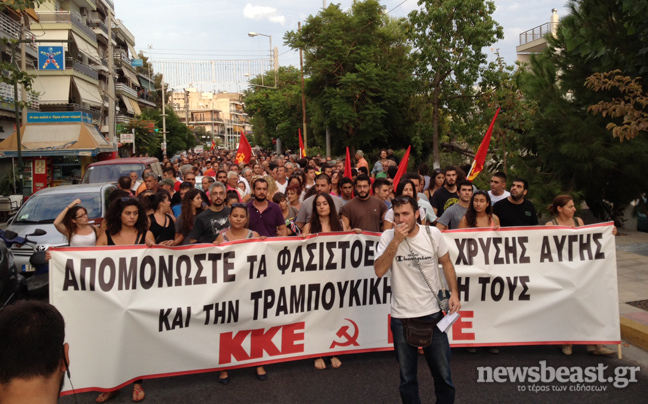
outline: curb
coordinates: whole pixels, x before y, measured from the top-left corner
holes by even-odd
[[[648,350],[648,326],[647,326],[624,317],[620,317],[620,323],[621,335],[623,339],[645,350]]]

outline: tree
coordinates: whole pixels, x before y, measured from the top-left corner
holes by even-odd
[[[645,60],[645,30],[629,29],[643,24],[644,15],[637,15],[631,6],[645,9],[644,2],[631,0],[601,2],[594,0],[579,0],[569,2],[570,14],[562,19],[555,38],[548,37],[549,46],[545,53],[531,59],[530,72],[521,74],[520,84],[526,98],[538,105],[538,112],[535,116],[532,129],[527,132],[518,145],[520,152],[516,164],[517,173],[526,177],[532,184],[532,192],[537,204],[546,206],[558,193],[572,193],[578,198],[584,198],[594,214],[601,219],[613,219],[621,225],[624,208],[648,188],[644,168],[648,163],[648,139],[639,136],[631,142],[619,143],[608,134],[606,118],[589,114],[588,107],[602,100],[612,99],[619,94],[615,89],[594,91],[585,86],[586,79],[596,73],[618,69],[625,75],[642,78],[644,83],[648,72],[637,60]]]
[[[588,89],[595,91],[618,89],[620,95],[609,101],[601,101],[597,104],[589,106],[588,110],[595,115],[599,113],[604,117],[617,118],[624,118],[621,125],[611,122],[607,124],[606,129],[611,130],[614,137],[618,137],[621,142],[625,139],[631,139],[635,137],[641,132],[648,132],[648,96],[638,79],[622,75],[620,69],[605,73],[595,73],[587,79],[585,83]]]
[[[315,139],[315,144],[323,146],[323,134],[327,125],[332,134],[333,148],[340,151],[346,146],[365,148],[393,143],[402,144],[404,135],[409,132],[409,124],[405,118],[411,89],[411,64],[409,58],[409,48],[404,32],[404,20],[389,18],[377,0],[354,1],[349,11],[343,11],[339,4],[332,4],[315,16],[309,16],[301,30],[287,32],[284,38],[287,45],[294,49],[303,49],[305,58],[304,70],[310,77],[305,90],[309,98],[308,110],[312,125],[309,131],[309,139]]]
[[[166,137],[167,145],[167,155],[173,155],[179,151],[188,150],[192,148],[196,145],[196,139],[193,133],[180,119],[173,109],[167,106],[166,111],[166,128],[168,133]],[[156,109],[148,108],[142,111],[141,120],[152,120],[156,122],[156,128],[162,128],[162,118],[160,110]],[[157,142],[153,146],[153,151],[148,154],[155,154],[161,157],[161,142]]]
[[[302,125],[302,112],[300,74],[299,70],[293,66],[283,67],[278,70],[276,86],[274,71],[265,73],[263,77],[260,76],[250,80],[250,89],[245,92],[244,97],[246,111],[250,117],[250,121],[254,129],[254,143],[265,148],[272,148],[272,139],[280,138],[285,149],[298,150],[298,130]]]
[[[153,88],[152,90],[146,89],[146,94],[150,97],[149,100],[155,103],[157,108],[161,110],[162,106],[162,102],[161,93],[163,76],[159,73],[155,73],[153,67],[152,63],[149,62],[149,58],[147,57],[140,51],[138,55],[138,58],[143,60],[143,66],[139,66],[135,68],[137,72],[148,77],[151,75],[150,78]],[[166,82],[164,85],[165,94],[168,94],[168,85]]]
[[[475,94],[473,87],[479,76],[479,68],[487,59],[482,49],[503,38],[503,30],[491,17],[495,9],[494,2],[481,0],[419,0],[418,4],[422,9],[410,12],[408,35],[413,44],[416,76],[422,100],[418,118],[424,118],[431,108],[432,149],[433,159],[435,167],[439,167],[439,156],[440,128],[442,121],[441,110],[446,111],[454,125],[461,125],[462,117],[467,115],[472,105]],[[418,126],[419,134],[426,123]]]

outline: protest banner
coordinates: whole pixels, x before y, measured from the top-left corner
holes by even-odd
[[[76,391],[108,390],[138,379],[214,371],[337,354],[387,350],[392,349],[389,327],[391,290],[390,277],[376,278],[373,267],[380,234],[331,233],[299,238],[236,241],[219,246],[199,245],[169,248],[133,246],[52,249],[50,271],[50,298],[65,318],[72,366]],[[577,228],[518,228],[495,231],[478,229],[444,232],[458,276],[462,317],[448,331],[453,346],[512,345],[582,343],[618,343],[620,339],[614,238],[610,224]]]

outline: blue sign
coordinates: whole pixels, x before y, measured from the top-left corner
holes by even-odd
[[[142,67],[143,65],[143,59],[132,59],[131,62],[131,66],[136,67]]]
[[[63,46],[58,46],[44,45],[38,47],[38,70],[65,70],[65,55]]]
[[[42,112],[38,113],[27,113],[27,123],[67,123],[71,122],[92,123],[92,118],[89,113],[79,112]]]

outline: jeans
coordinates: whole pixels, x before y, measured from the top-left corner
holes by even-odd
[[[400,384],[399,389],[401,397],[403,403],[420,403],[417,376],[417,368],[418,352],[417,348],[408,344],[405,337],[403,324],[399,318],[391,318],[391,329],[393,336],[394,349],[400,369]],[[433,378],[437,403],[454,403],[455,389],[451,380],[450,359],[450,348],[446,332],[442,332],[435,327],[432,344],[424,349],[424,355]],[[443,313],[440,312],[421,317],[437,323],[441,318]]]

